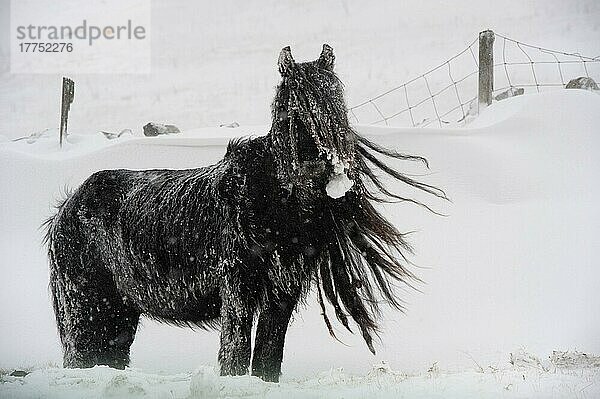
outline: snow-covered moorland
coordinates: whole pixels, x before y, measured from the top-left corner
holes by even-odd
[[[495,103],[464,129],[416,129],[357,127],[364,134],[389,147],[428,157],[432,170],[406,163],[398,166],[447,191],[453,203],[427,202],[448,217],[440,217],[409,205],[385,205],[384,212],[403,230],[415,230],[410,239],[416,250],[415,269],[426,284],[402,294],[409,304],[407,315],[385,311],[382,337],[374,358],[358,337],[338,331],[347,347],[330,339],[312,299],[299,311],[290,330],[286,346],[282,383],[276,387],[250,377],[218,378],[212,373],[219,334],[167,326],[144,320],[133,347],[132,369],[121,372],[100,367],[90,370],[60,370],[46,365],[60,363],[60,353],[47,291],[47,267],[38,227],[65,185],[75,186],[93,171],[106,168],[190,167],[211,163],[222,156],[229,136],[266,133],[266,127],[201,129],[174,136],[148,138],[126,135],[110,141],[102,135],[73,135],[61,151],[52,131],[36,140],[0,143],[0,185],[4,187],[0,244],[4,277],[0,287],[2,339],[0,343],[0,367],[5,369],[0,387],[0,396],[27,397],[111,396],[236,397],[362,397],[366,394],[385,397],[596,397],[599,377],[596,363],[557,366],[545,357],[557,349],[599,354],[600,315],[595,311],[600,280],[595,253],[600,223],[600,214],[594,205],[599,193],[595,185],[600,167],[596,154],[600,146],[600,95],[582,90],[561,90],[553,92],[521,96]],[[508,363],[509,353],[517,353],[522,347],[536,356],[522,356],[528,361]],[[35,371],[26,377],[10,377],[7,372],[34,367]],[[385,361],[387,368],[369,366]],[[201,364],[212,365],[191,374]],[[402,193],[405,188],[398,185],[392,188]]]
[[[279,79],[275,60],[280,48],[290,44],[298,61],[316,57],[323,41],[333,45],[337,59],[336,70],[345,85],[349,105],[354,105],[414,77],[458,52],[486,28],[532,44],[592,56],[600,56],[600,3],[596,0],[473,1],[461,0],[434,5],[420,0],[366,2],[309,0],[287,4],[274,0],[242,7],[238,0],[204,3],[179,0],[152,2],[152,73],[145,75],[73,75],[77,88],[69,123],[70,138],[61,150],[57,142],[60,75],[10,74],[8,46],[9,0],[0,0],[0,347],[0,398],[162,397],[409,398],[531,398],[600,398],[599,354],[600,316],[598,312],[600,212],[599,206],[600,95],[589,92],[565,90],[516,97],[493,104],[465,128],[420,129],[356,127],[373,140],[403,152],[427,156],[432,168],[400,162],[397,167],[447,191],[452,204],[420,197],[446,217],[440,217],[408,204],[385,205],[383,211],[402,230],[411,232],[416,273],[424,280],[418,291],[401,289],[408,313],[384,312],[381,338],[373,357],[359,337],[335,329],[344,346],[329,337],[313,297],[296,315],[288,335],[281,384],[269,384],[248,376],[219,378],[215,374],[218,333],[183,329],[143,319],[132,350],[132,368],[122,372],[102,367],[86,370],[62,370],[59,344],[48,292],[48,266],[39,228],[67,187],[75,187],[96,170],[114,168],[189,168],[211,164],[222,157],[228,138],[266,133],[273,90]],[[151,120],[176,124],[184,131],[178,136],[140,138],[141,126]],[[128,127],[134,131],[112,141],[98,131],[118,132]],[[343,194],[346,184],[341,174],[331,189],[333,195]],[[393,186],[401,194],[418,195],[401,186]],[[229,124],[232,128],[196,128]],[[59,12],[45,6],[39,12]],[[554,63],[547,68],[557,74]]]

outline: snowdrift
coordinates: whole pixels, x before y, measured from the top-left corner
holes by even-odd
[[[600,281],[597,254],[600,232],[599,187],[595,184],[600,176],[600,95],[573,89],[507,99],[486,109],[467,129],[408,129],[359,126],[359,131],[386,146],[429,158],[431,171],[410,163],[396,164],[402,170],[419,176],[422,181],[444,188],[453,202],[432,201],[396,183],[393,187],[399,194],[414,195],[448,217],[439,217],[411,204],[385,205],[384,211],[402,230],[415,232],[409,237],[416,251],[413,260],[417,274],[426,282],[416,291],[401,286],[408,310],[406,314],[387,312],[376,357],[371,355],[360,339],[337,329],[346,346],[333,341],[328,335],[313,299],[297,314],[288,335],[282,381],[308,389],[320,378],[293,380],[335,367],[344,367],[345,373],[367,375],[372,365],[385,360],[392,370],[425,371],[435,363],[441,370],[460,371],[478,366],[507,367],[509,353],[522,348],[543,357],[555,350],[575,350],[600,354],[600,314],[596,311]],[[47,266],[39,226],[65,187],[75,187],[94,171],[112,168],[188,168],[211,164],[222,157],[229,137],[266,133],[267,127],[196,129],[176,136],[148,138],[126,137],[109,141],[100,134],[72,136],[61,150],[54,134],[35,141],[0,142],[0,185],[2,192],[0,243],[0,304],[0,368],[41,367],[60,364],[60,350],[49,299]],[[22,380],[2,376],[8,383],[0,384],[0,396],[9,389],[15,397],[29,383],[57,385],[66,380],[89,386],[109,380],[118,385],[119,379],[159,381],[195,386],[190,371],[202,364],[215,365],[219,334],[181,329],[144,320],[132,349],[132,370],[123,374],[101,368],[83,371],[40,370]],[[345,386],[389,384],[376,379],[343,377],[340,383]],[[394,381],[394,395],[404,392],[403,377]],[[228,389],[237,384],[259,384],[250,380],[229,379]],[[494,380],[494,390],[500,386],[496,377],[476,377],[472,381]],[[365,395],[364,391],[348,391],[347,397]],[[598,378],[580,373],[578,378]],[[141,391],[153,391],[146,384]],[[110,395],[101,389],[97,395]]]
[[[99,398],[161,398],[194,399],[239,398],[300,399],[308,398],[321,399],[361,399],[366,398],[387,399],[407,398],[416,399],[443,398],[480,399],[501,397],[506,398],[546,398],[579,397],[575,392],[584,397],[598,397],[600,389],[594,382],[600,377],[600,369],[578,366],[574,368],[564,368],[551,364],[550,368],[537,364],[536,359],[522,352],[517,359],[520,363],[509,368],[499,369],[494,367],[457,373],[444,373],[435,364],[426,371],[418,374],[410,374],[393,371],[386,363],[375,366],[364,376],[353,376],[338,368],[323,372],[311,378],[288,380],[277,384],[264,382],[258,378],[249,376],[233,377],[219,377],[213,368],[204,366],[192,372],[168,375],[146,373],[136,369],[116,370],[103,366],[87,369],[59,369],[53,368],[35,371],[24,378],[18,377],[0,376],[0,396],[14,398],[58,398],[62,399]]]

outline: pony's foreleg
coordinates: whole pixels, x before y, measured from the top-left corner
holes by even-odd
[[[258,321],[252,365],[252,374],[261,378],[266,381],[274,382],[278,382],[281,371],[281,365],[283,358],[283,354],[285,337],[289,322],[298,300],[295,297],[269,302],[261,312]]]
[[[226,284],[222,291],[221,325],[220,348],[218,357],[220,365],[220,375],[242,375],[247,374],[250,362],[251,350],[251,334],[253,313],[247,297],[229,284]]]

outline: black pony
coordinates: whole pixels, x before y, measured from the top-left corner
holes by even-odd
[[[324,297],[330,302],[337,318],[349,330],[348,315],[356,324],[372,352],[372,335],[377,332],[378,302],[380,296],[396,308],[402,308],[391,286],[394,281],[406,282],[415,278],[403,263],[403,253],[410,250],[401,233],[376,210],[371,202],[394,200],[417,202],[389,192],[374,173],[374,167],[409,185],[445,199],[443,192],[397,172],[377,157],[375,153],[402,160],[426,160],[385,149],[359,135],[349,125],[341,81],[333,73],[334,55],[330,46],[324,45],[320,57],[314,62],[295,63],[288,46],[281,51],[278,64],[282,76],[272,107],[272,128],[265,137],[231,141],[223,160],[212,166],[183,170],[105,170],[93,174],[59,206],[56,214],[46,222],[50,264],[50,284],[58,328],[63,348],[65,367],[90,367],[101,364],[123,369],[127,365],[140,315],[178,325],[221,328],[219,359],[222,376],[247,374],[251,358],[251,331],[254,319],[258,318],[251,372],[267,381],[279,381],[285,335],[293,311],[315,286],[329,332],[334,334],[325,310]]]

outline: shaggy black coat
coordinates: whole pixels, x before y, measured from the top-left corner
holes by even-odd
[[[443,191],[415,181],[386,165],[375,153],[399,159],[427,162],[422,158],[400,154],[381,147],[358,135],[349,125],[342,84],[333,72],[334,57],[332,49],[324,44],[321,56],[315,62],[295,63],[288,47],[282,50],[278,64],[282,77],[272,107],[272,128],[267,136],[230,142],[224,159],[213,166],[184,170],[105,170],[92,175],[58,207],[57,213],[46,222],[50,264],[50,283],[58,329],[64,352],[64,367],[91,367],[100,363],[121,369],[129,364],[129,351],[141,315],[174,324],[221,328],[219,359],[222,375],[247,374],[251,358],[251,331],[254,319],[258,318],[251,372],[268,381],[279,381],[285,335],[292,313],[312,287],[316,288],[327,327],[334,335],[322,298],[329,300],[338,320],[349,329],[348,315],[356,324],[372,352],[372,335],[377,332],[378,301],[382,298],[395,307],[402,308],[391,286],[394,281],[407,282],[415,277],[403,264],[403,255],[409,248],[402,234],[373,207],[372,202],[389,199],[412,201],[389,192],[374,173],[374,167],[409,185],[443,198]],[[327,195],[327,188],[334,177],[347,177],[353,186],[338,199]]]

